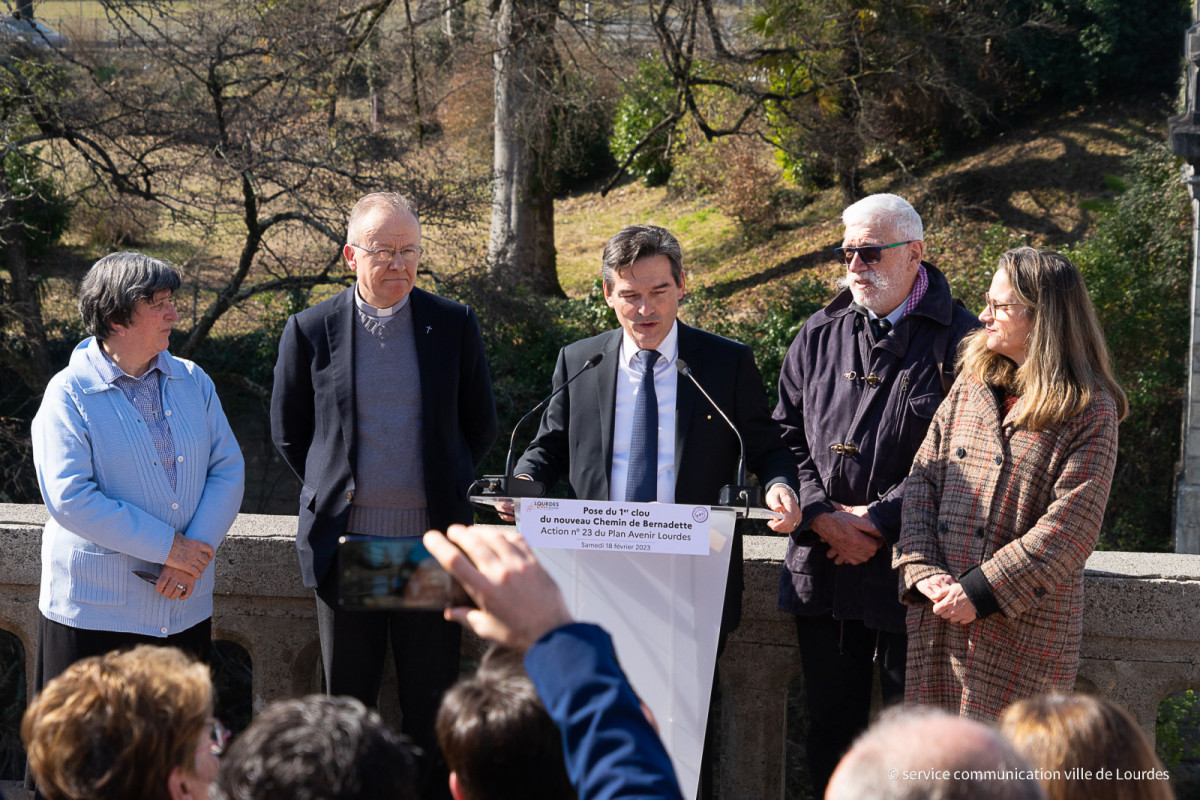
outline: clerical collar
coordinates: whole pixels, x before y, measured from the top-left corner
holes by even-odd
[[[371,305],[361,298],[357,290],[357,285],[355,288],[354,295],[356,306],[365,313],[371,316],[381,318],[387,318],[397,313],[405,307],[409,300],[410,294],[405,296],[402,300],[390,307],[382,309]]]

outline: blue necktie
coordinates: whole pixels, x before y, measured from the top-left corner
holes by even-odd
[[[641,384],[635,403],[625,501],[651,502],[657,500],[658,418],[658,405],[654,383],[654,366],[661,354],[655,350],[641,350],[635,357],[643,370]]]

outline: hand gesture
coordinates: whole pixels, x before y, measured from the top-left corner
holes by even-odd
[[[427,531],[423,540],[427,549],[447,571],[461,583],[479,608],[454,607],[444,610],[445,618],[470,628],[479,636],[523,652],[550,631],[573,621],[558,586],[540,564],[524,539],[511,529],[500,531],[452,525],[445,536],[437,531]]]
[[[191,596],[197,578],[190,575],[183,571],[166,565],[161,572],[155,587],[156,591],[165,598],[183,600]]]
[[[768,492],[765,499],[767,507],[774,511],[785,514],[782,518],[772,520],[767,523],[768,527],[779,533],[790,533],[798,527],[801,521],[801,511],[792,491],[783,484],[775,484]]]
[[[845,511],[836,511],[819,515],[813,520],[811,527],[830,547],[828,557],[834,560],[836,564],[863,564],[872,557],[884,543],[881,535],[870,520]]]
[[[941,600],[934,603],[933,612],[948,622],[965,625],[976,620],[976,609],[962,587],[960,583],[952,583]]]
[[[165,567],[172,567],[193,578],[198,578],[211,561],[214,555],[214,550],[211,545],[199,540],[186,537],[177,531],[165,563]]]

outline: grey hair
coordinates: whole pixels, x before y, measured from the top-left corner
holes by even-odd
[[[602,278],[606,288],[611,289],[617,276],[639,259],[661,255],[666,256],[670,263],[672,276],[677,286],[682,285],[682,251],[678,240],[666,228],[650,225],[632,225],[622,229],[607,242],[602,257]]]
[[[1044,800],[1046,795],[1029,762],[1000,734],[982,723],[927,707],[892,707],[884,711],[876,722],[856,740],[839,765],[829,785],[825,800],[855,800],[866,797],[882,800]]]
[[[113,325],[129,325],[138,300],[150,300],[160,291],[174,291],[182,285],[182,274],[179,268],[169,261],[152,257],[138,252],[129,251],[110,254],[98,260],[89,270],[82,282],[79,300],[79,309],[86,331],[103,342],[113,334]]]
[[[899,239],[911,241],[923,241],[923,224],[919,215],[910,203],[899,195],[882,193],[871,195],[856,202],[844,209],[842,216],[843,223],[847,228],[855,226],[884,224],[890,226]]]
[[[376,211],[385,211],[395,214],[407,213],[420,224],[417,212],[411,200],[405,195],[395,192],[374,192],[366,195],[359,199],[350,213],[347,225],[347,244],[357,244],[358,226],[364,218]]]

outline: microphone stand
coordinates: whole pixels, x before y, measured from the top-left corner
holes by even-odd
[[[717,504],[736,508],[741,506],[748,517],[751,506],[760,507],[764,505],[762,487],[747,485],[745,471],[745,447],[743,438],[737,427],[700,384],[685,361],[677,358],[675,363],[678,372],[689,379],[735,433],[739,444],[739,457],[737,467],[736,484],[721,487]]]
[[[487,475],[472,484],[468,494],[473,496],[518,498],[523,497],[542,497],[545,493],[545,486],[540,482],[513,475],[515,464],[515,435],[520,426],[529,418],[543,409],[553,397],[562,391],[585,372],[593,368],[603,360],[603,353],[597,353],[592,357],[573,375],[559,386],[517,422],[512,431],[506,459],[505,475]]]

